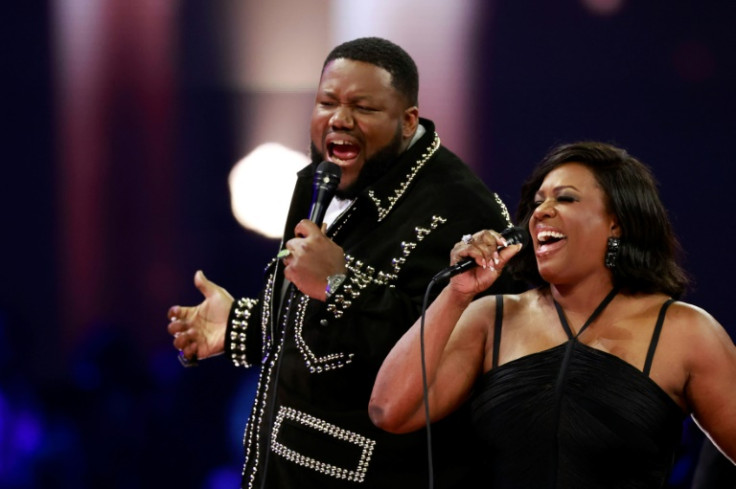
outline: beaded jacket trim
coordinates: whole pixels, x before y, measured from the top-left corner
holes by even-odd
[[[501,211],[501,213],[505,220],[508,226],[512,226],[512,222],[511,217],[507,208],[505,204],[502,200],[498,195],[498,194],[494,192],[493,195],[495,201],[498,205]]]
[[[276,365],[282,352],[284,338],[282,334],[281,340],[275,350],[269,354],[269,350],[265,350],[262,360],[262,366],[259,376],[255,403],[248,423],[245,430],[243,442],[245,449],[245,459],[242,472],[244,477],[250,465],[251,469],[247,483],[247,489],[252,489],[254,484],[261,455],[261,427],[264,421],[269,400],[269,392],[268,388],[272,383]],[[291,307],[291,303],[295,294],[292,292],[285,297],[287,311]],[[285,330],[289,315],[285,313],[281,326],[283,332]]]
[[[360,483],[364,481],[376,442],[359,434],[342,428],[308,414],[289,407],[281,406],[276,417],[271,438],[271,448],[273,452],[301,466],[338,479]],[[282,424],[285,419],[295,422],[304,427],[332,437],[343,442],[355,445],[361,449],[361,454],[354,467],[341,467],[325,462],[320,461],[291,449],[279,441],[278,437]]]
[[[433,140],[426,152],[422,154],[406,176],[403,182],[394,191],[394,195],[387,198],[387,202],[384,202],[376,196],[373,190],[368,191],[368,195],[376,207],[379,222],[386,217],[405,192],[419,171],[434,154],[439,148],[441,144],[438,134],[435,131]]]
[[[419,242],[426,238],[431,232],[447,221],[443,216],[432,216],[431,222],[426,227],[418,226],[414,228],[415,236],[413,241],[402,241],[400,255],[392,259],[390,271],[377,271],[374,267],[366,265],[361,261],[350,255],[346,255],[346,265],[348,272],[346,280],[334,295],[329,299],[326,307],[327,311],[332,313],[336,319],[342,317],[345,311],[353,305],[353,300],[357,299],[365,288],[372,284],[385,286],[396,280],[402,267]]]
[[[236,303],[230,323],[229,338],[231,359],[236,366],[250,367],[246,352],[246,335],[249,321],[253,307],[258,303],[258,299],[241,298]]]
[[[308,296],[302,295],[298,303],[296,314],[295,338],[296,344],[301,354],[310,373],[321,373],[344,367],[346,365],[352,362],[354,355],[353,353],[332,353],[322,356],[315,355],[304,339],[302,334],[303,330],[304,316],[307,306],[310,300]]]

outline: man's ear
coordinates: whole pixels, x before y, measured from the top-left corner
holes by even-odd
[[[419,112],[417,106],[413,106],[408,108],[404,110],[402,125],[402,135],[405,140],[411,138],[414,134],[417,128],[419,121]]]

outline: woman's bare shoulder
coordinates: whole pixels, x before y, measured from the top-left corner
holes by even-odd
[[[666,315],[666,320],[674,331],[678,334],[692,339],[701,338],[705,340],[714,339],[728,335],[722,325],[707,311],[700,307],[690,303],[675,300],[669,308]]]
[[[669,344],[672,348],[680,350],[690,364],[690,368],[694,368],[693,361],[697,364],[708,363],[724,356],[733,358],[736,353],[736,346],[726,330],[709,312],[698,306],[686,302],[676,301],[669,308],[666,315],[663,338],[666,342],[669,338]]]

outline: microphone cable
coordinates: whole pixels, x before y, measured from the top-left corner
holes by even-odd
[[[421,361],[422,383],[423,396],[425,415],[425,419],[427,439],[427,445],[429,489],[434,489],[434,477],[433,454],[431,428],[431,422],[428,395],[428,388],[426,368],[424,336],[426,309],[427,310],[431,291],[436,282],[437,277],[435,276],[430,281],[426,289],[423,300],[420,325],[420,353]]]
[[[476,266],[476,262],[471,259],[468,259],[455,265],[447,268],[436,274],[430,281],[426,289],[422,305],[420,325],[420,349],[422,380],[422,384],[427,440],[428,468],[429,482],[429,489],[433,489],[434,485],[434,475],[433,456],[429,402],[425,355],[424,335],[426,311],[428,307],[430,293],[433,287],[437,282],[442,281]],[[500,233],[507,241],[507,245],[520,244],[525,247],[529,239],[528,232],[523,228],[511,226]],[[498,247],[499,250],[504,247]]]
[[[275,337],[272,331],[272,354],[278,355],[275,366],[272,393],[270,399],[266,399],[266,419],[269,424],[266,439],[265,452],[262,471],[261,484],[262,489],[266,486],[268,470],[272,447],[273,426],[276,416],[276,403],[278,398],[279,378],[283,358],[286,353],[288,335],[294,332],[290,329],[289,318],[291,311],[291,302],[295,296],[296,286],[289,282],[282,294],[276,317],[271,316],[271,327],[276,323],[285,320],[279,345],[276,344]],[[333,197],[341,179],[342,171],[337,164],[327,161],[323,161],[316,167],[313,179],[313,194],[308,219],[321,227],[327,208]],[[263,395],[268,397],[268,384],[265,384]],[[274,271],[274,280],[280,264],[277,261]],[[258,471],[257,463],[253,468],[254,473]],[[260,430],[263,425],[259,425],[255,428]],[[284,307],[283,300],[287,301]],[[281,258],[280,253],[276,258]],[[256,396],[257,403],[259,392]]]

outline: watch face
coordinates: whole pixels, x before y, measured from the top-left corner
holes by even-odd
[[[326,294],[329,298],[334,292],[342,283],[345,279],[345,274],[336,274],[328,277],[327,281]]]

